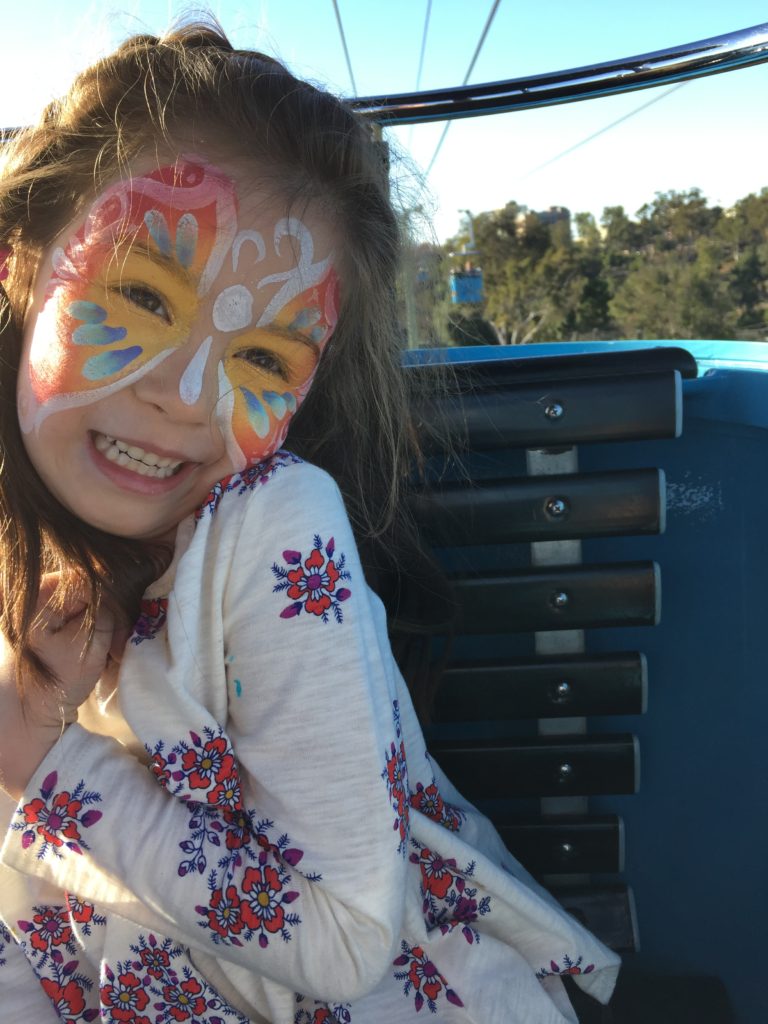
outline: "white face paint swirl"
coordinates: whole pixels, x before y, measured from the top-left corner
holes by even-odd
[[[179,393],[182,400],[186,405],[194,405],[199,399],[202,391],[205,369],[213,340],[213,336],[208,336],[202,343],[182,374],[179,383]]]

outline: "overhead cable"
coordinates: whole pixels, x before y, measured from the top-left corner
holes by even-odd
[[[501,0],[493,0],[492,6],[469,66],[461,86],[466,86],[476,63],[498,8],[500,4]],[[430,162],[424,175],[428,177],[441,149],[446,136],[452,122],[448,121],[444,124],[444,128]]]
[[[357,89],[354,77],[349,53],[346,40],[341,17],[338,6],[337,0],[332,0],[337,22],[348,70],[353,92],[353,96],[357,95]]]
[[[415,91],[419,92],[424,61],[427,37],[431,11],[432,0],[427,0],[427,7],[421,45],[420,55],[417,75],[416,80]]]
[[[650,100],[571,146],[540,164],[522,176],[519,180],[524,180],[554,163],[614,128],[620,124],[668,96],[689,83],[687,81],[678,83]]]

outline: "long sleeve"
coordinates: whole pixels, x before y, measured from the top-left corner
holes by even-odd
[[[204,593],[194,594],[182,575],[168,602],[168,640],[155,637],[140,646],[132,671],[121,682],[128,721],[152,721],[151,701],[156,694],[155,733],[142,729],[149,765],[114,740],[71,725],[40,768],[20,804],[1,859],[16,870],[39,876],[128,919],[159,929],[190,948],[256,972],[291,989],[334,1000],[354,1000],[375,987],[394,956],[402,920],[406,886],[406,859],[397,806],[400,789],[386,769],[396,734],[391,711],[395,682],[380,602],[366,589],[347,517],[335,485],[321,470],[294,466],[255,491],[226,497],[245,506],[235,531],[231,521],[209,531],[207,549],[216,551],[215,565],[203,564]],[[228,709],[204,665],[202,658],[222,660]],[[176,704],[159,696],[165,685],[186,698],[182,720]]]

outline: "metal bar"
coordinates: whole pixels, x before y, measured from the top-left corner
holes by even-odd
[[[633,91],[719,73],[768,61],[768,22],[759,25],[703,40],[627,58],[555,72],[504,81],[418,92],[353,98],[349,101],[354,109],[375,121],[389,126],[423,123],[547,106]]]

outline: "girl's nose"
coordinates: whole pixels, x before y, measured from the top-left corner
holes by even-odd
[[[217,385],[211,353],[213,338],[209,335],[200,342],[189,341],[164,359],[144,376],[138,380],[134,386],[135,393],[142,400],[157,407],[171,419],[186,422],[208,422],[216,402]]]

